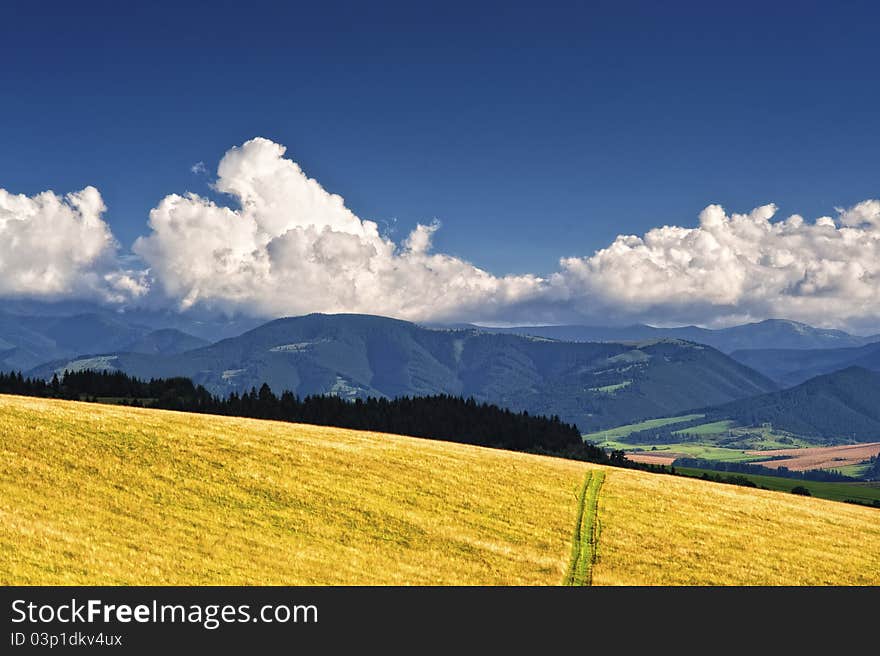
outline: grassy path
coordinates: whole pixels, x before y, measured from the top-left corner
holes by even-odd
[[[592,568],[596,561],[599,535],[598,508],[599,493],[605,478],[605,472],[598,470],[587,472],[580,494],[578,508],[577,519],[574,532],[571,557],[564,583],[570,586],[588,586],[592,584]]]

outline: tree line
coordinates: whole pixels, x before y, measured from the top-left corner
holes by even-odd
[[[702,415],[695,419],[631,432],[624,438],[627,443],[634,444],[666,444],[690,441],[704,437],[688,433],[686,429],[709,423]]]
[[[329,395],[312,395],[301,398],[289,391],[276,395],[267,384],[241,394],[234,392],[224,397],[211,394],[203,385],[196,385],[188,378],[153,379],[144,381],[120,372],[87,370],[57,374],[49,381],[37,378],[24,378],[21,373],[0,373],[0,393],[74,400],[109,402],[142,407],[200,413],[306,423],[413,436],[482,446],[553,455],[603,464],[632,466],[621,451],[608,452],[603,448],[584,442],[576,426],[562,422],[558,416],[547,417],[512,411],[490,404],[444,394],[423,397],[373,398],[349,400]]]
[[[819,469],[800,471],[791,470],[783,466],[776,468],[742,462],[730,462],[709,460],[687,457],[680,457],[675,460],[673,464],[678,467],[696,468],[717,471],[770,476],[821,482],[853,482],[859,480],[852,477],[846,476],[835,470],[823,470]]]
[[[870,465],[864,476],[865,480],[872,481],[880,481],[880,457],[874,455],[869,460]]]

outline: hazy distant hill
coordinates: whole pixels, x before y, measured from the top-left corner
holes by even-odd
[[[0,351],[0,370],[29,369],[46,361],[91,352],[110,352],[127,348],[150,332],[149,328],[134,325],[116,318],[111,314],[83,314],[63,317],[20,315],[1,312],[0,317],[0,339],[9,347]]]
[[[744,425],[759,425],[768,421],[775,428],[807,436],[854,439],[858,441],[880,441],[880,374],[860,367],[852,367],[811,379],[795,387],[729,403],[710,409],[706,418],[722,418],[733,419]]]
[[[174,353],[194,349],[221,339],[235,337],[264,323],[261,319],[240,316],[230,317],[205,311],[178,312],[167,310],[136,308],[117,311],[92,303],[75,301],[45,302],[22,300],[5,300],[0,311],[0,370],[32,370],[40,365],[87,354],[131,352]],[[718,330],[709,330],[693,326],[674,328],[656,328],[644,325],[618,327],[564,326],[529,326],[510,328],[478,328],[481,332],[530,335],[566,341],[608,342],[680,339],[706,344],[725,352],[755,349],[803,349],[853,347],[880,340],[880,336],[858,337],[839,331],[818,329],[792,321],[770,320]],[[188,341],[172,331],[183,333],[202,341]],[[796,383],[820,372],[809,370]],[[461,324],[455,328],[477,330],[476,326]]]
[[[175,329],[164,329],[153,331],[147,327],[135,325],[111,315],[97,314],[85,314],[66,317],[52,317],[0,314],[0,370],[30,370],[44,363],[73,358],[84,353],[96,353],[131,352],[161,354],[172,354],[194,349],[210,343]]]
[[[168,355],[181,353],[206,346],[211,342],[198,338],[176,329],[162,329],[148,333],[128,346],[126,350],[133,353],[154,354],[163,354]]]
[[[3,299],[0,314],[28,324],[39,318],[53,320],[89,315],[105,317],[148,331],[164,329],[175,329],[211,342],[239,335],[264,323],[266,319],[238,315],[232,316],[213,311],[193,309],[181,312],[170,308],[156,309],[129,307],[122,310],[109,308],[101,304],[84,301],[60,301],[52,302],[23,299]],[[4,336],[0,330],[0,340]]]
[[[880,371],[880,343],[872,343],[861,347],[852,348],[803,350],[785,349],[759,349],[735,351],[731,353],[731,357],[775,380],[785,387],[796,385],[816,376],[854,366],[858,366],[875,371]]]
[[[485,331],[508,334],[532,335],[569,341],[620,341],[670,338],[687,340],[709,345],[727,353],[740,349],[804,349],[850,347],[860,346],[873,341],[880,341],[880,336],[866,337],[855,336],[839,330],[818,329],[802,323],[777,319],[771,319],[755,323],[714,330],[691,326],[671,328],[658,328],[640,324],[617,327],[601,327],[574,325],[552,326],[527,326],[503,328],[480,328]]]
[[[16,318],[0,311],[0,370],[26,370],[50,359],[64,356],[64,351],[58,348],[52,339],[30,328]]]
[[[45,377],[68,368],[115,368],[143,378],[184,375],[220,394],[245,390],[266,382],[276,391],[288,389],[300,394],[331,393],[346,397],[421,395],[441,393],[469,396],[515,409],[555,415],[586,430],[751,396],[776,388],[770,380],[712,348],[673,339],[631,344],[609,343],[572,343],[506,334],[492,334],[474,330],[431,330],[404,321],[365,315],[315,315],[275,320],[240,336],[174,356],[119,353],[59,362],[32,372]]]
[[[22,301],[4,302],[0,314],[0,371],[29,370],[42,364],[84,354],[129,351],[153,353],[173,353],[196,348],[221,338],[236,335],[261,323],[254,319],[211,317],[158,311],[136,310],[116,312],[86,303],[42,303]]]

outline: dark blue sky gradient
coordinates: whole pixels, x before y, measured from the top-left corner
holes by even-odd
[[[200,159],[212,173],[227,148],[259,134],[289,146],[288,154],[361,216],[393,227],[400,240],[417,221],[442,220],[434,246],[497,273],[554,271],[559,256],[588,255],[622,233],[639,233],[661,224],[695,225],[699,210],[712,202],[740,212],[768,202],[778,202],[782,216],[797,212],[811,218],[880,194],[880,46],[877,3],[656,3],[458,3],[454,2],[172,3],[14,2],[0,4],[0,187],[16,193],[69,192],[90,184],[99,187],[109,208],[106,218],[125,249],[145,230],[148,212],[165,194],[190,190],[207,195],[209,178],[188,171]]]

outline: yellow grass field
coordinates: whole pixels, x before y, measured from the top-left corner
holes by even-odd
[[[584,467],[578,463],[432,441],[322,427],[7,396],[0,396],[0,584],[556,584],[564,579]]]
[[[702,481],[690,478],[647,474],[631,470],[614,469],[607,475],[600,499],[599,565],[594,568],[594,585],[880,585],[880,511],[828,500],[799,497],[791,494]]]
[[[580,496],[590,464],[426,440],[330,428],[0,395],[0,584],[331,584],[453,584],[560,585],[570,564]],[[598,551],[592,571],[593,584],[880,584],[880,511],[810,498],[606,467],[598,499]]]

